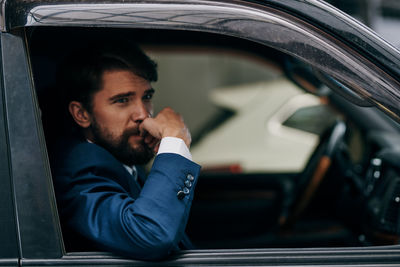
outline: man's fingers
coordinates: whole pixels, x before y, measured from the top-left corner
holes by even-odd
[[[144,139],[145,142],[148,146],[153,148],[154,147],[160,142],[160,139],[155,138],[152,136],[148,134],[147,134]]]
[[[156,153],[158,152],[158,148],[160,143],[160,140],[154,139],[153,142],[152,141],[149,145],[150,148],[154,148],[153,149]]]
[[[142,136],[143,136],[147,133],[154,137],[158,139],[161,139],[161,133],[158,125],[154,118],[147,118],[140,124],[139,129]]]
[[[164,137],[174,137],[181,138],[185,142],[188,147],[190,147],[191,140],[190,133],[187,128],[181,116],[170,108],[164,108],[155,118],[147,118],[143,120],[139,127],[142,136],[145,136],[146,132],[157,139],[161,139]]]
[[[148,134],[146,134],[144,138],[145,143],[148,144],[149,144],[154,141],[155,138],[152,136]]]
[[[158,153],[159,148],[160,144],[160,142],[158,142],[154,147],[153,151],[155,152],[153,153]]]

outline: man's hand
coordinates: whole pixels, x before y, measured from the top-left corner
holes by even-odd
[[[159,140],[165,137],[174,137],[181,138],[189,149],[191,142],[191,137],[190,133],[188,129],[184,123],[183,119],[180,115],[170,108],[165,108],[153,118],[147,118],[143,121],[139,127],[141,134],[145,136],[145,141],[154,142],[154,141],[151,137]],[[146,132],[152,136],[150,137],[146,136]]]

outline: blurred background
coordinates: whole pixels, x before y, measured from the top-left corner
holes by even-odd
[[[324,100],[309,94],[290,83],[282,71],[281,66],[276,66],[272,58],[282,56],[276,51],[265,49],[264,53],[269,59],[253,54],[250,47],[243,49],[221,49],[217,47],[188,45],[160,49],[156,47],[144,47],[148,54],[158,63],[159,81],[153,85],[157,92],[154,99],[155,112],[158,113],[164,106],[170,106],[183,115],[192,135],[193,141],[191,149],[194,159],[203,165],[203,169],[219,167],[234,166],[235,170],[246,173],[267,172],[299,172],[303,170],[310,155],[318,143],[319,137],[323,131],[341,115],[329,110]],[[326,0],[331,4],[368,26],[398,49],[400,49],[400,0]],[[202,39],[219,38],[218,35],[206,36],[189,36],[198,39],[200,43]]]
[[[391,43],[397,48],[400,48],[400,0],[325,0],[329,3],[357,19],[374,30],[386,40]]]

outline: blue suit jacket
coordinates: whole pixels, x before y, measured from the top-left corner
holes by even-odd
[[[107,151],[98,145],[77,139],[67,139],[53,147],[51,155],[53,177],[61,222],[63,227],[64,239],[67,244],[76,245],[91,244],[98,249],[118,253],[132,258],[149,260],[163,258],[176,248],[184,233],[193,196],[194,189],[200,169],[199,165],[177,154],[167,153],[156,156],[152,168],[142,189],[119,161]],[[188,193],[182,200],[177,197],[177,193],[185,187],[185,182],[191,174],[194,179]]]

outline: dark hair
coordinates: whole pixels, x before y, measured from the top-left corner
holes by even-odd
[[[57,83],[63,94],[65,109],[71,101],[80,101],[88,111],[92,111],[92,98],[95,93],[101,89],[102,76],[105,71],[116,70],[127,70],[144,79],[150,82],[157,81],[157,64],[152,60],[136,45],[127,41],[117,41],[98,44],[92,44],[81,50],[70,57],[63,65],[59,73]]]

